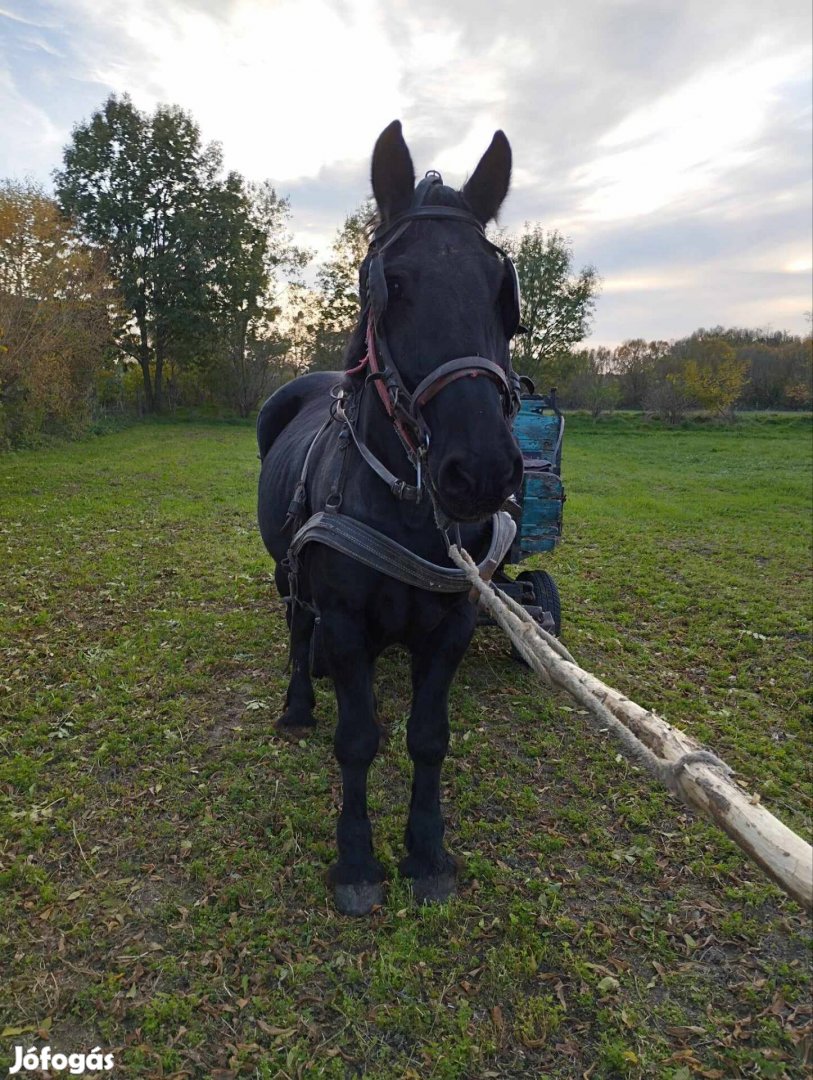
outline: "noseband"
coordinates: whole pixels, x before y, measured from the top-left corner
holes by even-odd
[[[422,205],[429,189],[443,180],[438,172],[430,171],[417,186],[412,208],[375,231],[367,256],[366,293],[366,352],[360,363],[345,373],[353,376],[368,369],[367,381],[374,384],[385,411],[392,422],[407,455],[419,474],[416,489],[401,484],[401,489],[420,496],[421,466],[429,445],[430,430],[422,412],[423,407],[447,386],[458,379],[484,377],[495,383],[500,392],[504,415],[512,420],[520,406],[520,381],[509,361],[507,371],[490,359],[479,356],[464,356],[445,362],[419,382],[411,394],[407,389],[394,361],[384,332],[383,317],[389,300],[383,261],[384,252],[399,239],[415,220],[455,220],[474,226],[491,249],[503,257],[512,295],[506,332],[509,339],[516,332],[519,321],[519,286],[515,267],[506,252],[486,238],[483,226],[477,217],[466,209],[437,205]]]

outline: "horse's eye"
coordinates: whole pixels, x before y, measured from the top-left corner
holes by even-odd
[[[387,279],[388,298],[392,302],[402,299],[403,295],[403,290],[401,281],[398,279],[392,278],[394,279]]]

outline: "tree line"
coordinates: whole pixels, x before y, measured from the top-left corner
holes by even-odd
[[[79,433],[100,412],[161,412],[182,405],[226,407],[248,417],[271,389],[304,370],[340,368],[345,340],[359,313],[358,267],[366,251],[374,207],[364,202],[338,229],[331,251],[306,284],[304,271],[313,255],[295,244],[290,230],[291,204],[270,182],[254,183],[224,168],[219,144],[204,143],[194,118],[177,107],[159,106],[152,114],[138,110],[127,97],[111,96],[90,119],[75,126],[54,179],[54,195],[30,182],[0,181],[0,445],[23,445],[44,432]],[[561,404],[598,413],[616,407],[647,409],[675,423],[691,407],[730,416],[735,408],[808,408],[811,403],[811,339],[746,330],[702,330],[679,342],[628,341],[615,350],[579,347],[589,331],[601,282],[594,267],[575,269],[568,240],[533,223],[517,234],[497,230],[494,239],[512,255],[521,281],[523,333],[514,343],[514,365],[544,389],[556,384]]]
[[[813,342],[810,335],[803,337],[779,331],[720,327],[701,329],[677,341],[630,339],[615,348],[563,350],[544,365],[544,385],[557,385],[559,400],[564,407],[588,410],[594,417],[617,408],[644,411],[675,425],[692,412],[700,410],[730,422],[738,410],[807,410],[813,403]]]

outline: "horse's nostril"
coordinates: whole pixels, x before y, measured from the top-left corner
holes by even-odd
[[[476,482],[474,475],[467,470],[465,458],[449,457],[442,465],[439,478],[441,487],[446,490],[458,494],[473,494]]]

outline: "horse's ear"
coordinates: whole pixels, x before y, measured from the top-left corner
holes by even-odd
[[[407,210],[412,202],[415,180],[414,168],[409,151],[403,138],[400,120],[394,120],[378,137],[373,153],[371,175],[373,193],[383,222],[388,221]]]
[[[508,192],[511,174],[512,156],[510,145],[503,131],[497,130],[490,145],[462,190],[463,195],[475,215],[484,225],[495,217]]]

